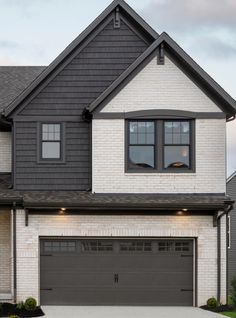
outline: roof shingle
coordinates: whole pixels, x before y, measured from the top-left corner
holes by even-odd
[[[1,95],[0,102],[0,113],[18,96],[29,86],[29,84],[33,82],[38,76],[46,67],[44,66],[0,66],[0,97]]]

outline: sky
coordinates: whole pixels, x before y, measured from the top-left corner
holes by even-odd
[[[236,100],[236,0],[127,0],[128,4],[139,14],[159,33],[165,31],[206,71]],[[0,0],[0,65],[47,65],[76,37],[110,4],[112,0]],[[229,176],[236,169],[236,120],[227,124],[227,171]]]

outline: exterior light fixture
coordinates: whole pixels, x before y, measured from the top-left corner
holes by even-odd
[[[181,210],[184,212],[187,212],[189,210],[185,208]]]
[[[59,211],[59,215],[64,215],[66,211],[66,208],[61,208]]]

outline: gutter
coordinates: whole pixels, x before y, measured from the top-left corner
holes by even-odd
[[[233,205],[234,201],[225,201],[225,205],[226,203],[227,205],[224,209],[223,213],[219,214],[217,218],[217,300],[220,304],[221,298],[221,218],[226,215],[226,216],[228,220],[228,213],[233,209]],[[226,290],[227,301],[228,303],[228,279],[226,278],[227,279],[226,285],[227,291]],[[226,264],[226,273],[228,273],[228,264]],[[226,256],[226,261],[228,258],[228,248],[226,251],[227,255]],[[228,274],[226,274],[226,276],[227,277]]]

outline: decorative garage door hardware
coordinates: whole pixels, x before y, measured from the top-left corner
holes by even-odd
[[[114,274],[114,282],[117,283],[118,283],[119,279],[119,275],[118,274]]]

